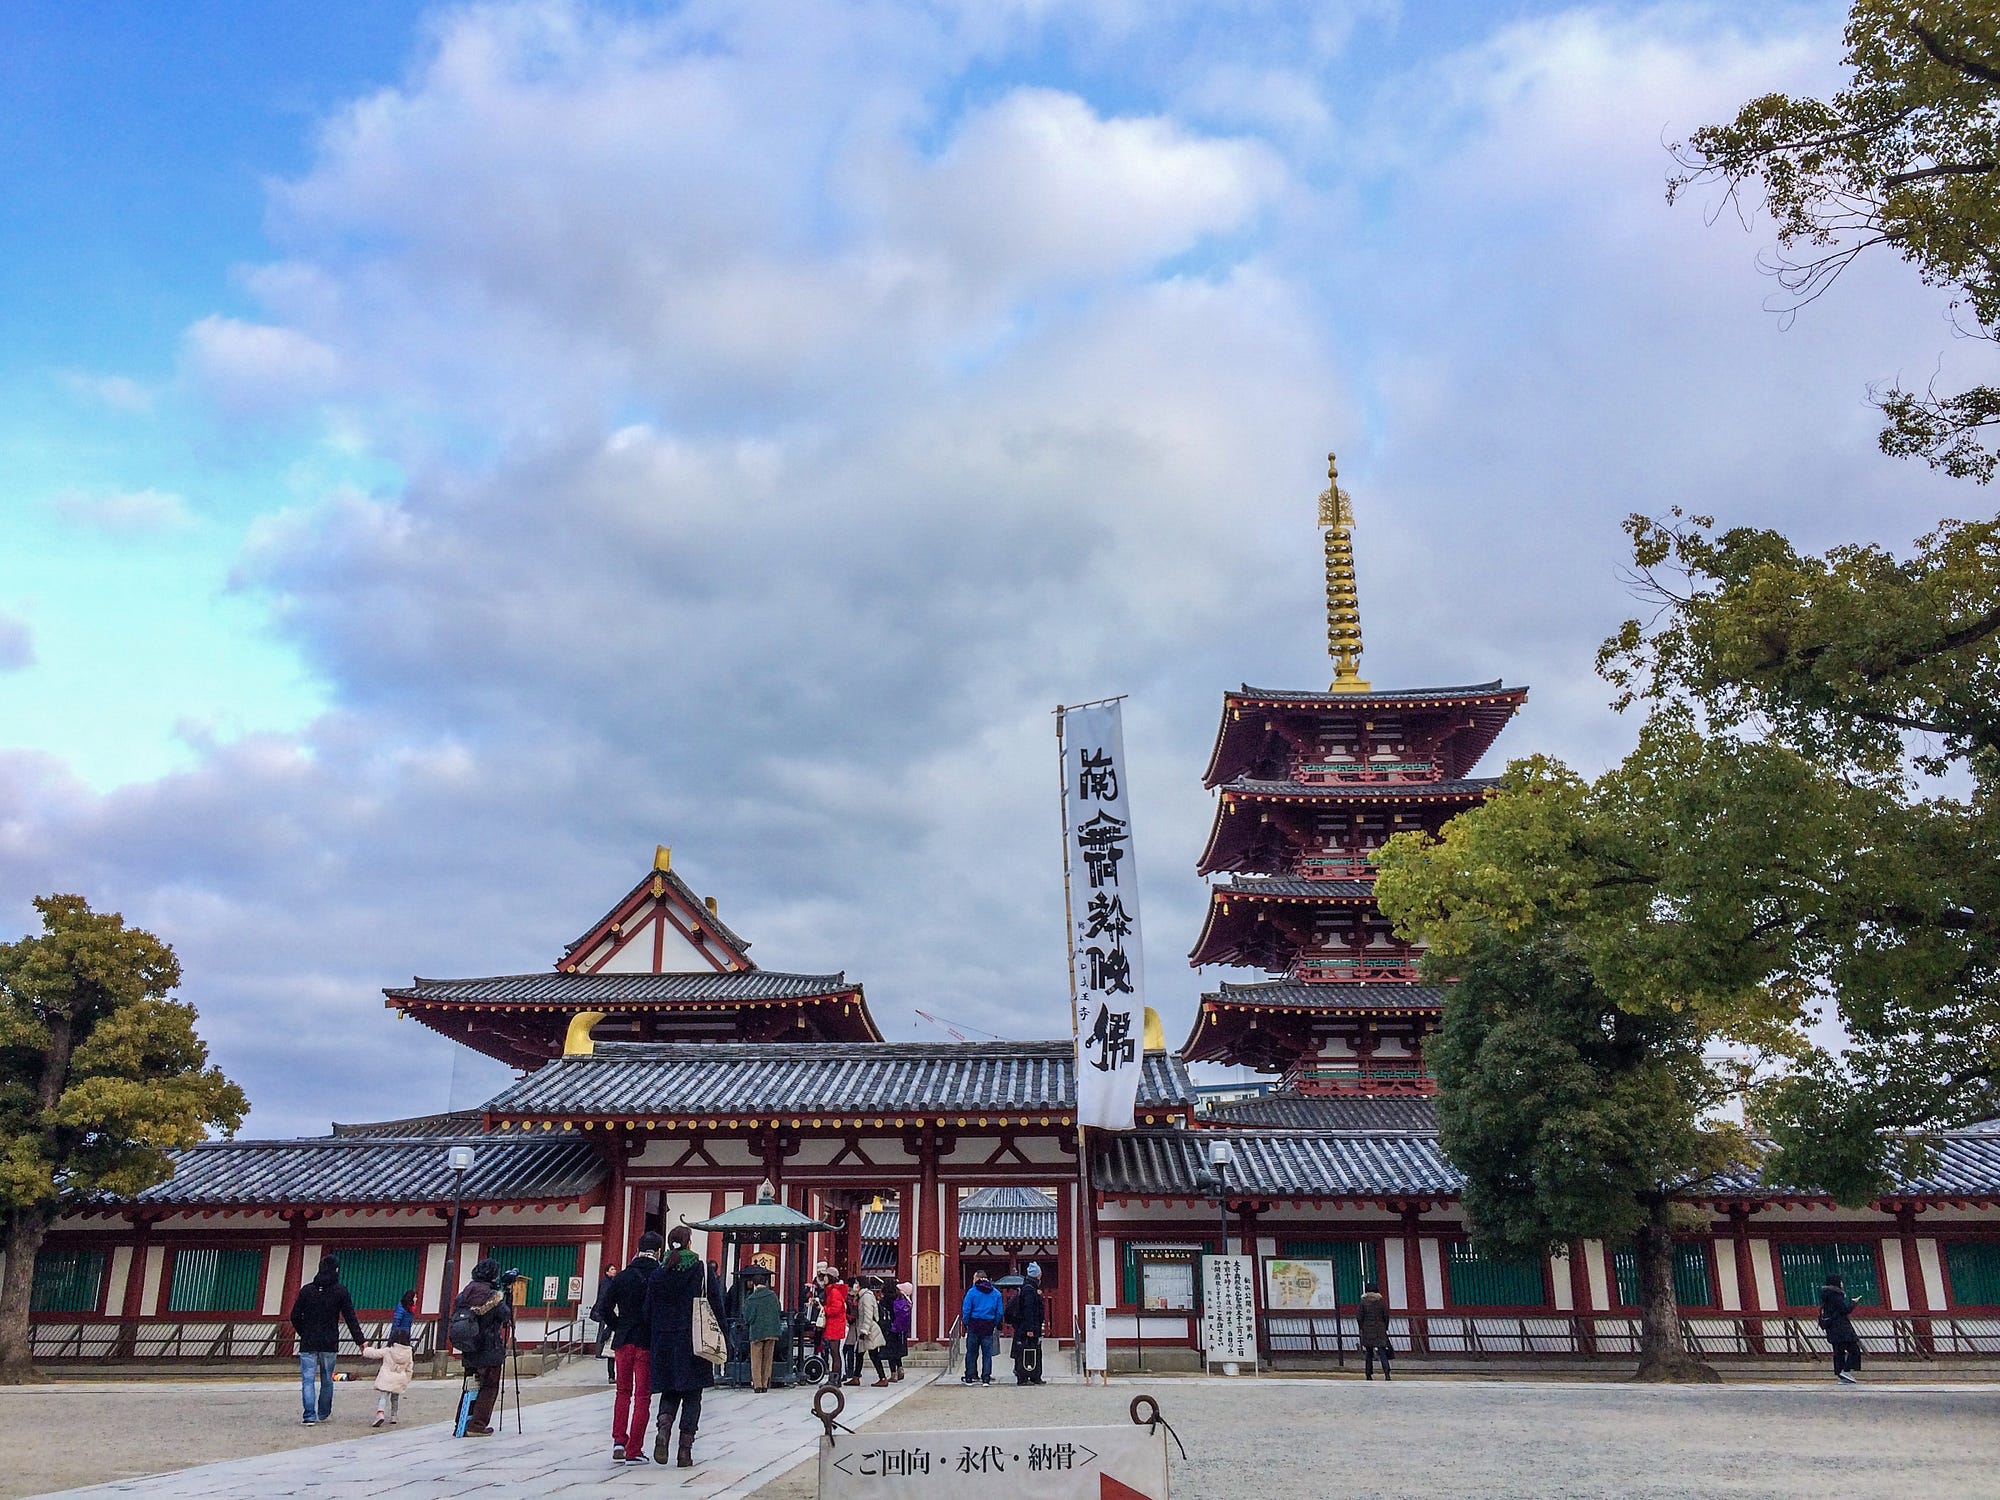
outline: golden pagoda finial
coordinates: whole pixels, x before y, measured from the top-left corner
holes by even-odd
[[[1330,691],[1367,691],[1371,685],[1359,676],[1359,662],[1363,647],[1352,540],[1353,513],[1350,497],[1339,487],[1335,454],[1328,453],[1328,488],[1320,495],[1318,524],[1326,530],[1324,549],[1328,650],[1336,668]]]

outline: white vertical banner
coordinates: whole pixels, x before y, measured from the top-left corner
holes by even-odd
[[[1059,720],[1062,748],[1067,890],[1075,1015],[1077,1103],[1079,1124],[1111,1130],[1132,1130],[1144,1041],[1143,969],[1138,897],[1119,702],[1063,710]]]

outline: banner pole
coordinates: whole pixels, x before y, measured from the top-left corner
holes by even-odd
[[[1085,1306],[1099,1303],[1097,1248],[1094,1241],[1094,1221],[1090,1161],[1081,1107],[1080,1048],[1080,1021],[1077,1003],[1075,940],[1070,853],[1067,770],[1064,731],[1066,708],[1059,704],[1055,711],[1058,752],[1059,804],[1061,815],[1065,925],[1065,963],[1068,971],[1073,1044],[1071,1066],[1076,1085],[1073,1091],[1079,1190],[1077,1211],[1072,1218],[1083,1275],[1075,1284],[1083,1289]],[[1073,1335],[1080,1340],[1084,1336],[1081,1324],[1073,1317]]]

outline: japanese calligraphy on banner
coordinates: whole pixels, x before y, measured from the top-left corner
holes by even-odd
[[[1246,1255],[1211,1255],[1203,1257],[1203,1322],[1205,1358],[1207,1364],[1244,1363],[1255,1365],[1257,1358],[1253,1258]]]
[[[1115,702],[1062,711],[1058,720],[1063,760],[1065,829],[1077,1055],[1077,1103],[1080,1124],[1114,1130],[1133,1129],[1136,1095],[1143,1061],[1144,991],[1138,897],[1119,704]]]
[[[817,1500],[933,1500],[946,1493],[959,1500],[988,1496],[1006,1500],[1168,1500],[1166,1430],[1134,1425],[1072,1428],[1032,1428],[945,1432],[859,1432],[820,1440]]]

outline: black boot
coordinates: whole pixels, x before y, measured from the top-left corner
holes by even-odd
[[[692,1449],[694,1434],[684,1429],[679,1435],[679,1439],[675,1463],[678,1468],[692,1468],[694,1464]]]

